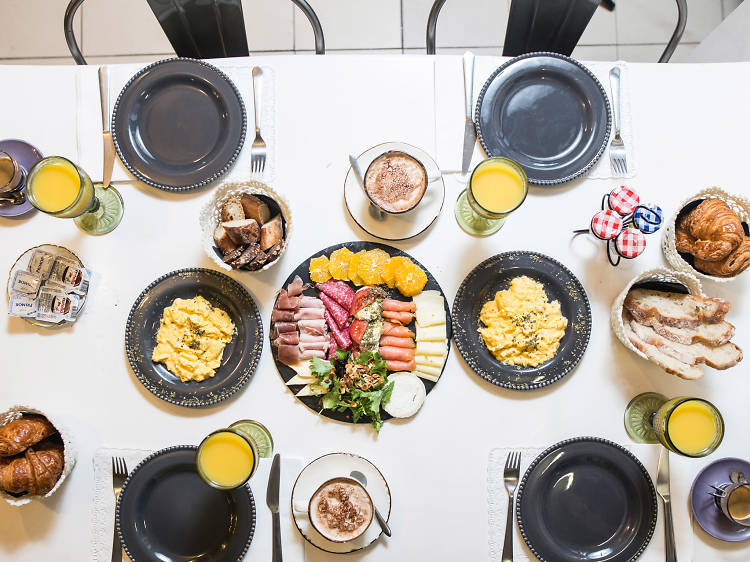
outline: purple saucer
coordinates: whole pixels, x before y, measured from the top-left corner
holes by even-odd
[[[721,511],[714,499],[708,492],[712,491],[711,485],[719,486],[730,481],[730,473],[734,470],[739,470],[750,476],[750,462],[737,458],[728,457],[715,461],[707,466],[696,476],[691,489],[690,498],[691,508],[695,518],[704,531],[717,539],[734,542],[744,541],[750,538],[750,528],[731,522]]]
[[[38,161],[43,157],[40,151],[32,145],[22,140],[15,139],[0,140],[0,150],[9,154],[19,163],[25,174]],[[0,216],[11,217],[22,215],[34,209],[27,197],[23,204],[18,205],[4,206],[0,207]],[[25,193],[25,185],[21,191]]]

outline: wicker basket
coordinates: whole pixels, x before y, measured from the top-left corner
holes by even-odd
[[[57,418],[52,416],[45,412],[26,406],[20,405],[16,405],[0,414],[0,427],[20,417],[23,413],[43,415],[56,428],[62,439],[64,448],[64,465],[62,473],[52,489],[43,496],[27,494],[19,497],[16,497],[0,490],[0,495],[9,504],[15,506],[21,506],[29,503],[33,500],[37,500],[50,497],[55,493],[65,480],[72,470],[76,461],[75,450],[72,439],[69,432],[63,424]]]
[[[647,356],[632,344],[625,333],[623,318],[624,301],[629,291],[634,285],[647,282],[676,283],[686,288],[690,294],[704,296],[700,281],[693,275],[689,273],[670,270],[665,268],[658,268],[645,271],[634,278],[629,282],[615,300],[611,308],[610,319],[611,328],[617,337],[624,346],[644,359],[649,360]]]
[[[707,199],[719,199],[725,202],[738,216],[743,223],[750,226],[750,200],[742,196],[732,195],[717,187],[710,187],[702,190],[684,201],[678,206],[677,210],[666,225],[662,239],[662,246],[666,259],[676,270],[689,273],[701,279],[707,279],[721,283],[730,281],[737,277],[719,277],[705,274],[697,270],[680,255],[676,248],[675,233],[675,224],[680,213],[690,203]]]
[[[279,206],[285,225],[285,243],[278,257],[274,260],[255,271],[264,271],[277,264],[288,247],[292,229],[292,220],[290,207],[285,199],[264,183],[253,180],[240,182],[228,182],[221,185],[214,191],[212,196],[200,211],[199,220],[202,231],[202,245],[207,256],[221,269],[225,271],[230,271],[234,269],[228,264],[223,262],[214,249],[215,245],[213,238],[213,233],[220,220],[221,207],[228,198],[234,196],[239,196],[244,193],[265,196],[275,201]]]

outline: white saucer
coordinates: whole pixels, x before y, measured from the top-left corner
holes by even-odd
[[[367,480],[367,490],[377,508],[387,521],[390,517],[391,505],[390,491],[387,483],[380,471],[368,460],[357,455],[346,453],[331,453],[314,460],[303,469],[295,482],[291,497],[292,514],[296,525],[303,537],[313,545],[324,551],[332,553],[348,553],[360,550],[368,546],[378,539],[382,531],[375,517],[365,532],[359,538],[343,543],[339,543],[328,540],[315,530],[309,520],[307,509],[311,497],[324,482],[334,477],[349,476],[352,471],[356,470],[364,474]]]
[[[386,215],[384,220],[380,221],[371,216],[369,210],[370,203],[350,167],[347,173],[344,188],[345,203],[352,218],[363,230],[371,235],[381,239],[395,241],[408,239],[418,235],[431,226],[441,212],[445,196],[445,187],[439,166],[428,153],[416,147],[400,142],[388,142],[376,146],[367,150],[358,157],[360,167],[364,175],[372,161],[382,154],[389,151],[401,151],[414,157],[424,165],[428,178],[434,180],[429,182],[424,196],[414,210],[398,215]]]

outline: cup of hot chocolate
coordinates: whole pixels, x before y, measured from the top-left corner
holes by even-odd
[[[405,152],[397,151],[390,151],[382,154],[372,161],[367,169],[364,179],[365,192],[370,201],[377,207],[388,214],[402,214],[412,210],[419,204],[425,193],[428,183],[428,177],[424,165],[418,160]]]
[[[331,541],[341,543],[353,540],[361,536],[365,532],[372,522],[374,509],[372,500],[366,489],[358,482],[352,478],[346,477],[337,477],[328,480],[321,485],[311,497],[308,507],[308,514],[311,524],[322,536]]]

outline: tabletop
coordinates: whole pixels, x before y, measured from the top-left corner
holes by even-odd
[[[656,234],[649,237],[645,255],[614,268],[607,263],[601,244],[587,237],[571,238],[573,229],[586,227],[603,194],[619,183],[615,180],[581,178],[555,188],[531,187],[527,200],[497,235],[482,239],[466,236],[453,218],[453,204],[464,185],[458,174],[446,174],[446,202],[436,223],[418,238],[394,244],[412,254],[433,273],[451,303],[462,279],[476,264],[501,251],[534,250],[559,259],[582,281],[591,303],[593,326],[589,348],[573,373],[550,387],[528,393],[495,388],[474,374],[452,346],[443,376],[415,419],[386,423],[378,436],[366,426],[345,425],[313,414],[285,388],[275,368],[267,340],[258,369],[249,384],[232,398],[206,410],[169,405],[144,390],[131,371],[124,351],[124,327],[130,307],[143,288],[166,272],[186,267],[214,267],[201,246],[198,213],[212,188],[179,194],[167,193],[133,181],[118,186],[126,204],[123,222],[110,235],[89,237],[69,221],[34,213],[15,220],[0,218],[0,270],[7,269],[25,249],[46,242],[70,247],[94,273],[86,310],[71,328],[49,331],[10,317],[2,323],[2,409],[18,403],[53,411],[72,428],[79,462],[57,494],[48,500],[14,508],[0,501],[0,559],[31,561],[54,557],[59,560],[89,560],[94,451],[100,447],[155,449],[177,444],[196,444],[206,433],[243,417],[259,420],[271,430],[277,451],[309,460],[332,451],[356,452],[376,463],[388,481],[394,502],[390,522],[394,535],[349,560],[487,560],[487,459],[492,447],[542,447],[575,436],[594,435],[627,445],[622,411],[638,392],[655,391],[668,396],[693,395],[713,401],[725,417],[726,433],[720,448],[706,459],[686,460],[693,472],[721,456],[749,457],[744,364],[722,373],[708,369],[704,379],[688,382],[667,374],[623,347],[609,328],[609,306],[628,281],[643,270],[666,265]],[[348,155],[385,141],[398,140],[418,146],[439,157],[460,154],[463,128],[463,80],[459,56],[280,56],[245,58],[247,68],[260,63],[274,69],[275,169],[271,185],[291,202],[294,230],[287,251],[276,266],[262,273],[231,272],[258,301],[267,332],[274,293],[292,269],[317,250],[339,242],[370,238],[349,218],[342,197]],[[639,173],[627,183],[670,216],[684,198],[714,184],[735,193],[748,193],[744,129],[750,118],[746,94],[750,81],[750,63],[706,65],[629,64],[627,74]],[[0,98],[0,137],[26,139],[47,155],[57,154],[77,159],[102,142],[97,125],[79,131],[80,113],[95,117],[100,111],[98,103],[81,108],[82,87],[96,100],[96,67],[0,67]],[[703,283],[706,294],[731,300],[730,321],[737,325],[736,344],[750,346],[750,273],[726,284]],[[750,558],[750,543],[723,543],[696,529],[693,560],[745,560]],[[336,559],[311,547],[305,552],[308,562]],[[502,58],[477,57],[484,67],[500,66]],[[673,497],[675,509],[689,510],[687,497]],[[85,164],[94,177],[101,163]],[[7,302],[1,299],[0,317],[6,318]],[[486,76],[477,73],[475,94]],[[231,172],[249,177],[249,169]]]

